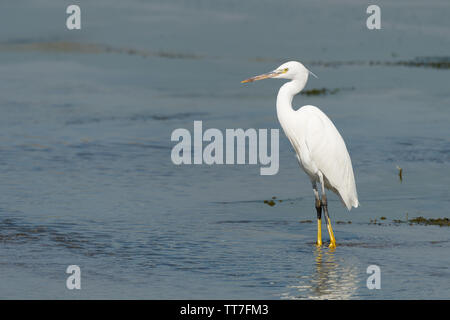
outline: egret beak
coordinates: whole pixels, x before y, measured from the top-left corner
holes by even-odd
[[[282,72],[276,70],[267,73],[252,77],[245,80],[241,81],[241,83],[245,83],[252,82],[257,80],[261,80],[265,79],[272,78],[282,73]]]

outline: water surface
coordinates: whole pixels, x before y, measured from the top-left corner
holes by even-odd
[[[449,228],[393,222],[420,216],[431,218],[449,217],[450,112],[449,71],[445,64],[450,54],[450,5],[445,1],[418,1],[382,2],[382,31],[367,31],[365,7],[358,2],[266,1],[126,1],[78,1],[82,10],[82,31],[65,30],[65,4],[41,0],[6,3],[0,13],[0,20],[9,27],[0,29],[0,230],[0,298],[71,298],[220,299],[449,299]],[[172,130],[179,128],[193,129],[193,120],[202,120],[204,128],[280,128],[275,113],[275,95],[282,81],[265,81],[243,86],[239,80],[270,70],[292,58],[306,63],[320,79],[311,78],[306,90],[325,88],[334,94],[302,95],[293,100],[297,106],[312,104],[320,107],[335,123],[345,139],[353,161],[361,207],[348,214],[333,194],[328,197],[338,245],[336,251],[315,248],[316,227],[313,194],[307,177],[299,168],[287,138],[280,131],[280,170],[276,176],[259,176],[259,165],[174,166],[170,159]],[[72,292],[65,287],[67,265],[79,265],[82,271],[82,290]],[[368,290],[366,268],[373,263],[381,267],[382,290]],[[397,166],[403,167],[403,181],[399,181]],[[263,202],[277,196],[272,207]]]

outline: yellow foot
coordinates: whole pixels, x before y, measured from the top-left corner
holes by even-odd
[[[323,241],[318,242],[320,241],[316,242],[316,245],[317,247],[321,247],[323,243],[321,242]]]
[[[327,227],[330,238],[330,243],[329,248],[331,249],[335,249],[336,247],[336,243],[330,219],[328,218],[327,222]]]

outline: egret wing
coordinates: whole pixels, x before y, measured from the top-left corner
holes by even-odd
[[[306,123],[307,128],[304,132],[304,137],[309,153],[310,158],[317,168],[323,174],[326,187],[338,194],[346,207],[350,210],[352,206],[357,207],[359,203],[358,200],[352,165],[350,157],[343,139],[331,120],[319,109],[313,106],[306,106],[298,110],[308,117]]]

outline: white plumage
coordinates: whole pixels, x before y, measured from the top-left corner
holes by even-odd
[[[289,110],[286,115],[279,115],[286,110],[280,110],[278,114],[284,121],[280,120],[284,131],[296,152],[300,164],[312,181],[320,183],[318,172],[320,171],[323,175],[325,187],[336,193],[341,199],[348,210],[359,205],[351,160],[346,147],[345,142],[330,119],[319,109],[315,106],[307,105],[296,111]]]

